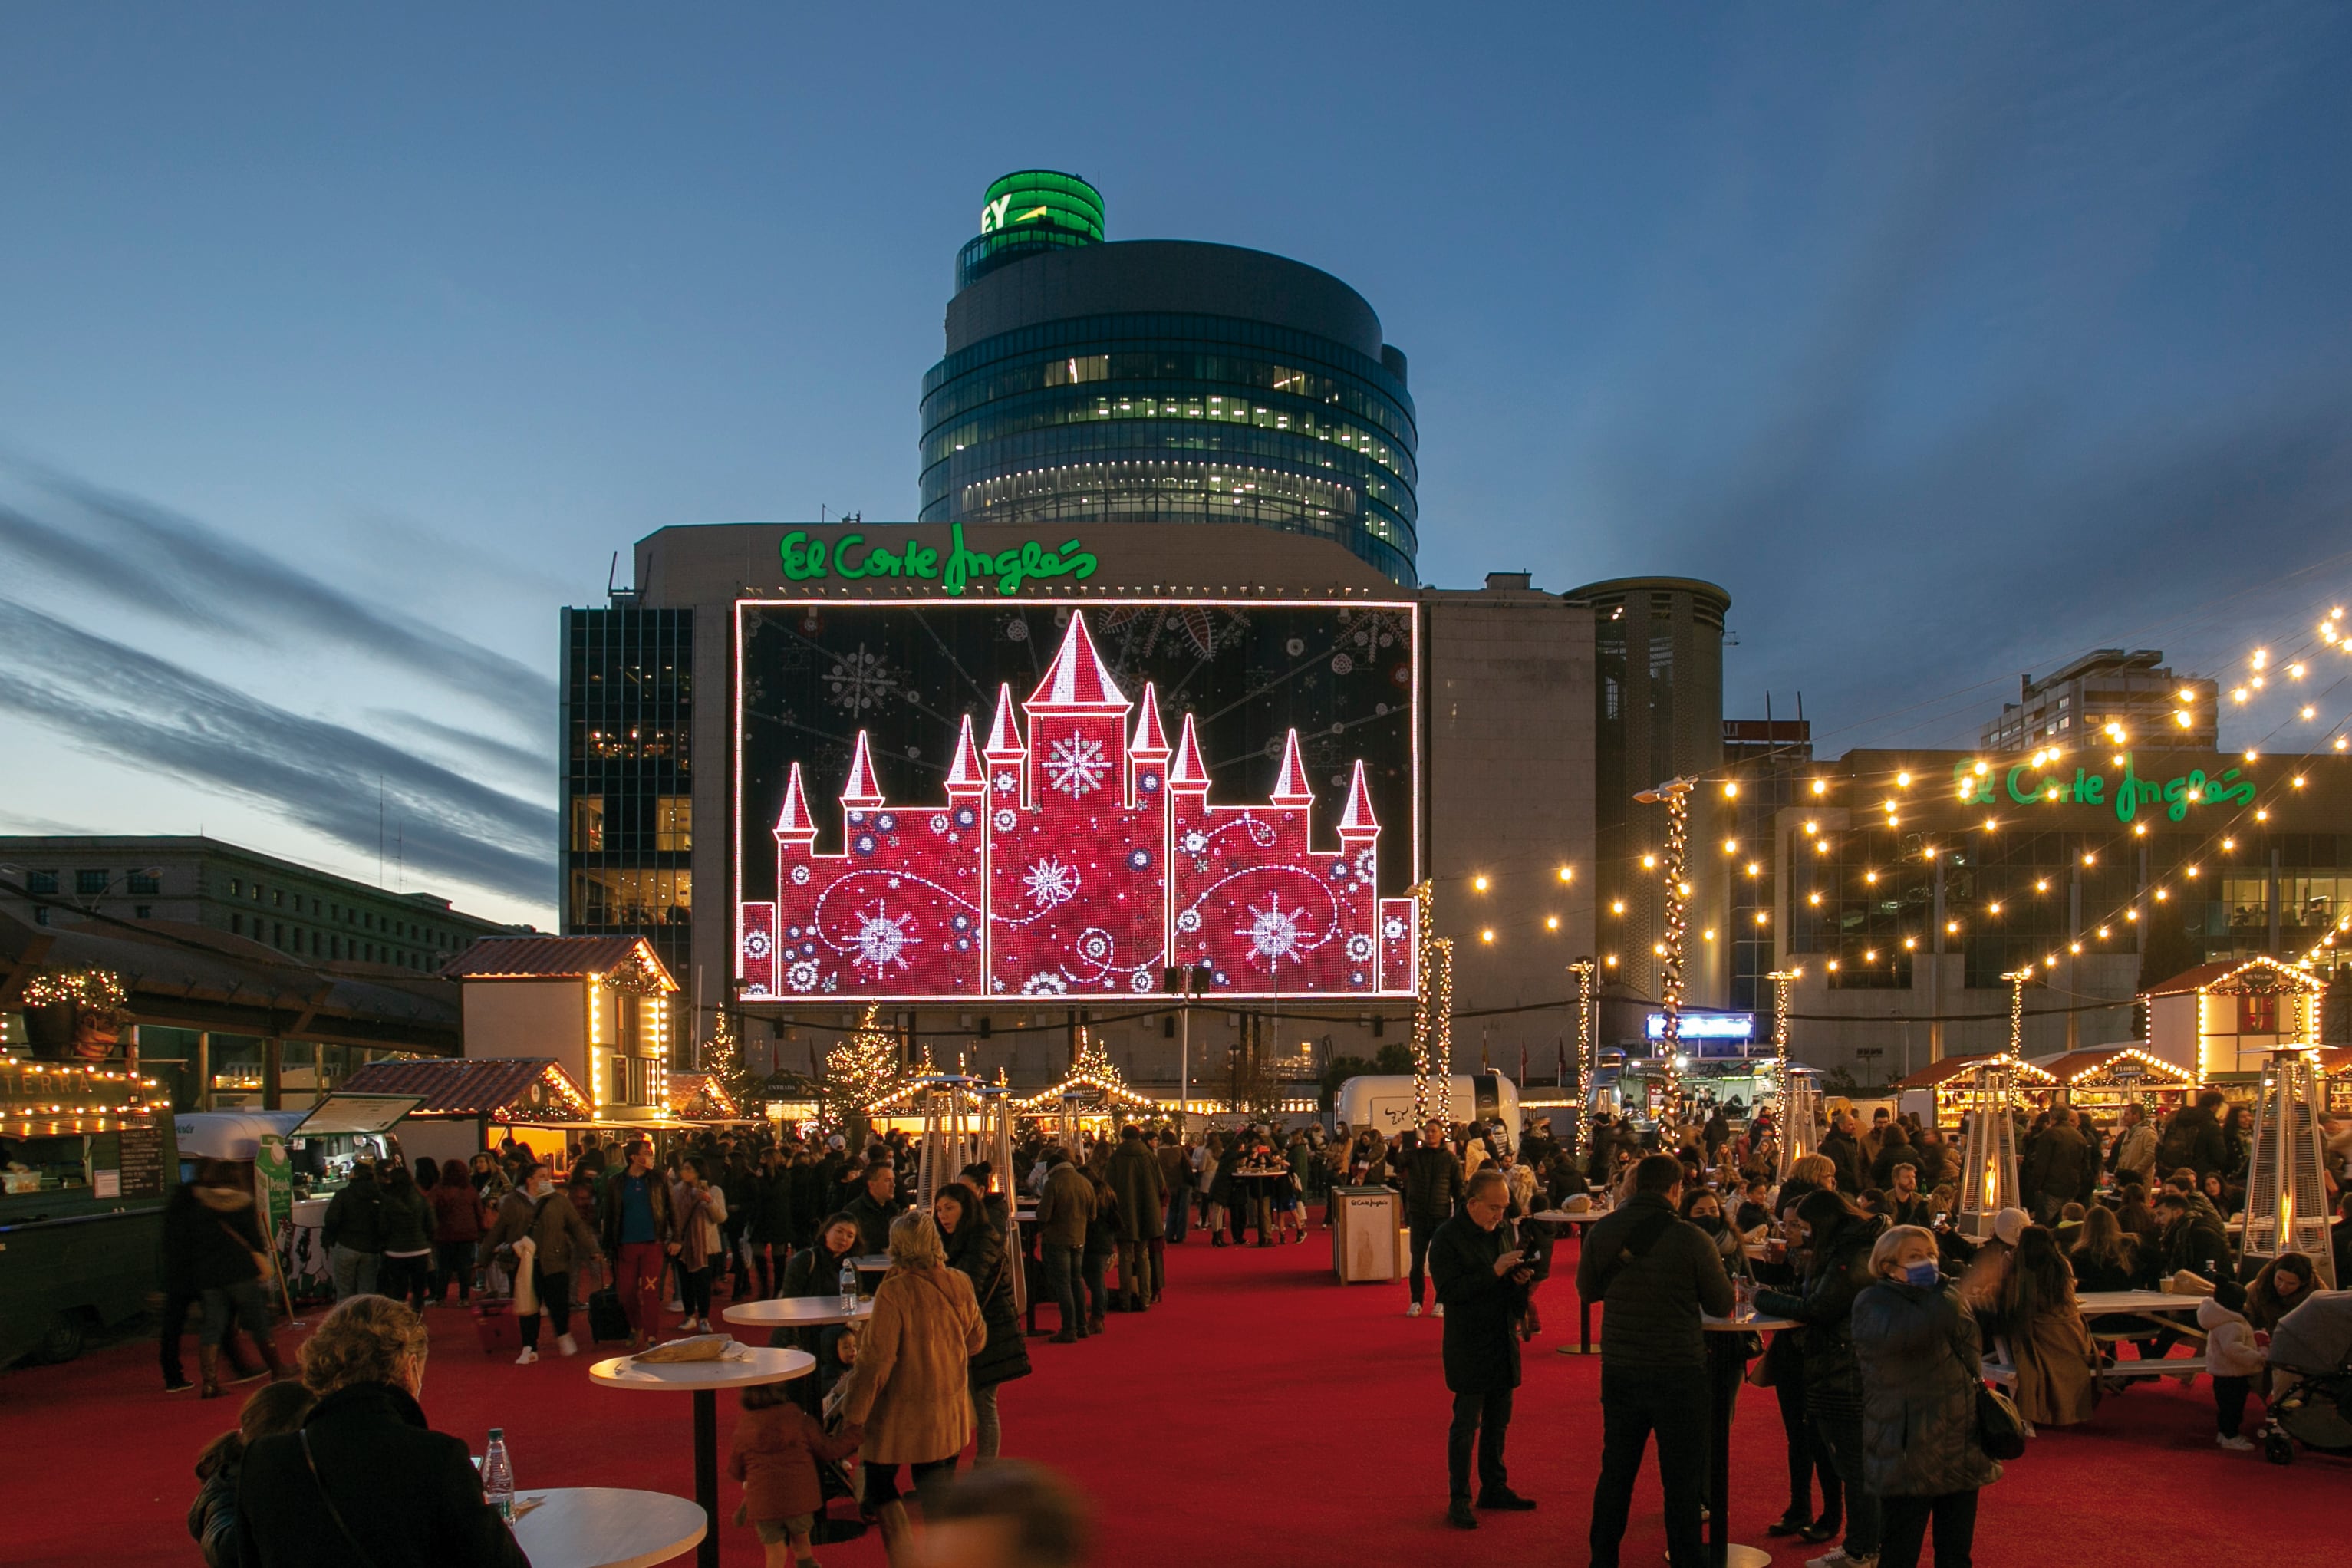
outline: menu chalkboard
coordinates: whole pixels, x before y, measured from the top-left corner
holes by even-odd
[[[127,1198],[161,1196],[163,1192],[162,1129],[152,1116],[126,1118],[120,1134],[121,1195]]]

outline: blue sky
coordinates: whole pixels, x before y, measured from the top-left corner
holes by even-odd
[[[2342,282],[2352,221],[2352,15],[2329,5],[1330,7],[229,6],[13,6],[0,14],[0,830],[206,831],[361,876],[374,876],[378,784],[401,837],[401,879],[488,911],[551,922],[555,611],[600,597],[610,552],[673,521],[913,511],[919,378],[937,355],[952,258],[993,174],[1034,164],[1079,171],[1105,190],[1112,236],[1214,238],[1299,257],[1358,286],[1411,358],[1422,432],[1423,574],[1444,584],[1526,566],[1549,588],[1639,571],[1707,576],[1734,594],[1726,706],[1737,715],[1803,695],[1823,745],[1967,743],[2020,673],[2107,643],[2165,647],[2178,667],[2224,673],[2352,592],[2352,308]],[[2224,738],[2292,744],[2259,703]],[[2314,733],[2352,708],[2336,688]]]

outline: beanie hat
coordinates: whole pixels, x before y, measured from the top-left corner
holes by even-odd
[[[1993,1233],[2000,1242],[2012,1247],[2016,1246],[2023,1231],[2031,1222],[2031,1215],[2021,1208],[2007,1207],[1997,1212],[1993,1219]]]

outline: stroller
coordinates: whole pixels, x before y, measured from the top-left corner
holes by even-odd
[[[2273,1385],[2261,1437],[2264,1457],[2274,1465],[2292,1464],[2297,1443],[2315,1451],[2352,1457],[2352,1290],[2320,1291],[2285,1315],[2273,1332],[2267,1353]]]

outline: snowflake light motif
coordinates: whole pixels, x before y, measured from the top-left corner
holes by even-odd
[[[1197,856],[1204,851],[1207,846],[1207,837],[1202,832],[1194,828],[1184,833],[1180,841],[1180,847],[1185,854]]]
[[[1285,957],[1297,963],[1304,936],[1297,921],[1305,910],[1284,911],[1278,900],[1271,896],[1265,910],[1250,905],[1251,924],[1234,933],[1249,937],[1254,952],[1276,966]]]
[[[1401,918],[1392,916],[1386,919],[1383,924],[1383,934],[1390,941],[1402,940],[1406,933],[1406,922]]]
[[[814,962],[801,961],[789,965],[786,977],[789,987],[797,992],[806,992],[815,988],[818,979],[818,967]]]
[[[1039,972],[1029,976],[1024,983],[1022,989],[1024,994],[1060,994],[1067,993],[1067,982],[1062,974],[1051,972]]]
[[[1024,881],[1034,904],[1040,910],[1050,909],[1066,901],[1076,894],[1078,885],[1076,869],[1048,858],[1038,861],[1031,867],[1025,875]]]
[[[742,943],[743,952],[754,959],[765,958],[771,948],[771,940],[766,931],[753,930],[745,934]]]
[[[1370,936],[1359,932],[1349,938],[1346,946],[1347,954],[1353,962],[1361,963],[1368,961],[1373,954],[1374,943]]]
[[[795,886],[804,886],[811,880],[810,868],[804,865],[795,865],[791,871],[791,879]]]
[[[917,945],[908,932],[914,918],[910,912],[891,918],[879,900],[870,911],[857,911],[858,927],[855,939],[856,952],[852,961],[855,965],[873,968],[877,975],[892,963],[902,969],[910,967],[903,952],[908,947]]]
[[[1056,739],[1052,745],[1046,765],[1051,787],[1076,799],[1100,787],[1109,768],[1100,740],[1070,734]]]
[[[882,657],[870,653],[862,642],[855,652],[839,658],[826,678],[832,701],[853,715],[881,708],[895,692],[898,684]]]

